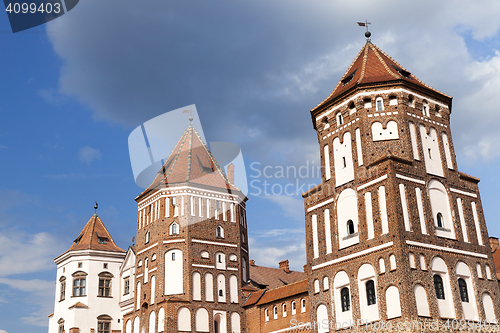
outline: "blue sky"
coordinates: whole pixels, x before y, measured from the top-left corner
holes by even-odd
[[[67,249],[93,213],[94,200],[99,202],[99,214],[119,246],[126,249],[135,235],[136,197],[142,190],[135,184],[129,160],[127,141],[129,133],[138,125],[162,113],[192,104],[196,105],[207,141],[233,142],[241,146],[250,180],[264,181],[251,166],[262,171],[263,167],[318,165],[319,150],[309,111],[329,94],[365,42],[364,29],[357,26],[356,21],[371,20],[372,41],[428,85],[453,96],[452,133],[460,170],[481,178],[480,191],[490,235],[500,236],[498,197],[500,149],[500,117],[498,97],[500,86],[500,3],[493,1],[474,3],[466,1],[415,2],[385,1],[334,1],[314,0],[230,1],[224,0],[150,1],[82,0],[71,12],[43,26],[12,35],[6,14],[0,16],[0,169],[0,333],[47,332],[47,315],[53,311],[55,267],[52,259]],[[305,261],[303,206],[301,196],[259,195],[249,187],[248,217],[251,256],[258,264],[276,266],[279,260],[289,259],[293,269],[301,269]],[[270,184],[295,184],[296,178],[269,178]],[[299,185],[317,183],[317,176],[301,178]]]

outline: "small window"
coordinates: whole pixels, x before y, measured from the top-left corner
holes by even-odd
[[[428,148],[428,155],[429,159],[432,159],[432,153],[431,148]]]
[[[467,285],[464,279],[463,278],[459,278],[458,281],[460,297],[462,302],[468,303],[469,301],[467,287]]]
[[[155,261],[156,259],[156,254],[153,254],[152,259],[150,260]]]
[[[224,238],[223,228],[221,226],[217,226],[216,231],[216,237],[219,238]]]
[[[79,262],[78,264],[78,268],[82,268],[83,264],[82,266],[82,262]]]
[[[295,315],[296,313],[296,302],[294,301],[292,301],[292,315]]]
[[[222,255],[220,254],[218,254],[217,259],[219,263],[222,263]]]
[[[78,277],[74,279],[73,284],[73,295],[74,297],[85,296],[86,294],[86,278],[84,277]]]
[[[367,304],[370,305],[376,304],[376,298],[374,282],[373,280],[368,280],[370,281],[367,281],[365,286],[366,290]]]
[[[306,312],[306,301],[305,299],[301,299],[301,311],[302,313]]]
[[[151,212],[151,203],[148,207],[148,211],[147,214],[150,214]]]
[[[219,210],[220,208],[220,201],[218,200],[216,200],[216,209]]]
[[[426,101],[423,101],[422,106],[422,111],[424,116],[429,117],[430,117],[429,107]]]
[[[148,244],[150,241],[150,233],[149,230],[146,234],[145,239],[145,244]]]
[[[282,313],[283,317],[286,317],[287,316],[287,312],[286,305],[284,302],[282,305]]]
[[[383,105],[383,99],[380,97],[379,96],[376,100],[376,110],[378,111],[382,111],[384,110]]]
[[[348,220],[347,225],[347,229],[348,235],[351,235],[355,233],[354,224],[352,220]]]
[[[218,297],[223,297],[224,296],[223,291],[224,290],[220,289],[218,295],[220,296]]]
[[[440,275],[436,274],[433,278],[434,282],[435,291],[437,299],[445,299],[444,288],[443,281]]]
[[[343,118],[341,113],[337,113],[336,117],[337,125],[337,126],[341,126],[343,123]]]
[[[60,301],[66,300],[65,299],[66,281],[66,279],[65,277],[61,277],[60,280]]]
[[[170,226],[169,231],[170,231],[170,235],[178,235],[179,233],[179,226],[177,222],[173,222]]]
[[[342,80],[341,79],[342,85],[343,87],[350,83],[353,79],[356,72],[357,72],[357,67],[354,71],[349,74]]]
[[[266,322],[269,321],[269,312],[267,308],[265,310],[265,320]]]
[[[172,252],[172,261],[173,261],[177,260],[175,258],[175,252]]]
[[[356,110],[354,102],[351,101],[349,104],[348,109],[349,107],[349,113],[350,115],[356,112]]]
[[[350,300],[349,289],[346,287],[345,287],[341,289],[341,300],[342,312],[345,312],[350,310]]]
[[[124,280],[124,295],[126,295],[130,293],[130,278],[128,277],[127,276]]]
[[[111,297],[111,278],[107,277],[100,277],[99,280],[99,285],[98,296],[103,297]]]
[[[439,213],[437,213],[437,226],[441,228],[444,228],[444,220],[442,215],[439,211]]]
[[[108,263],[104,263],[103,266],[104,269],[108,269]]]
[[[346,157],[344,157],[346,156],[342,157],[343,163],[343,168],[346,168],[347,166],[346,161]]]
[[[279,318],[278,317],[278,313],[277,306],[274,306],[273,311],[274,320],[275,319]]]
[[[371,103],[371,99],[369,98],[365,98],[364,101],[364,108],[370,108],[372,107]]]
[[[141,259],[138,264],[138,267],[142,267],[143,263]]]
[[[408,99],[408,106],[413,107],[415,106],[415,100],[413,96],[411,94]]]
[[[172,206],[173,206],[177,205],[177,201],[176,196],[173,196],[172,199]]]
[[[397,105],[397,97],[395,96],[390,96],[389,99],[389,105]]]
[[[64,327],[64,321],[60,323],[59,324],[58,333],[63,333],[65,332]]]
[[[209,258],[210,256],[209,257],[209,252],[207,251],[202,251],[201,254],[201,258]]]
[[[98,321],[98,333],[110,333],[110,322],[108,321]]]

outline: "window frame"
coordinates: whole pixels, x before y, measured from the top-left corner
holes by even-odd
[[[377,304],[376,293],[375,288],[375,284],[373,279],[371,279],[365,282],[366,297],[367,305],[369,306]]]
[[[344,287],[340,290],[341,304],[341,308],[342,312],[345,312],[350,311],[351,307],[350,296],[350,292],[348,286]]]
[[[86,281],[87,273],[86,273],[82,271],[77,271],[72,275],[73,279],[72,288],[72,297],[83,297],[87,296],[86,291],[87,291],[86,286],[87,286]],[[78,288],[78,295],[76,295],[75,290],[77,290]],[[78,284],[77,283],[76,285],[77,281],[79,281]],[[83,280],[83,285],[82,283]],[[83,294],[82,292],[83,289]]]
[[[470,299],[468,295],[468,293],[467,282],[461,277],[459,278],[458,279],[459,293],[461,301],[461,302],[468,303],[469,303]]]
[[[130,278],[129,276],[124,278],[124,294],[122,295],[128,295],[130,292]]]
[[[107,272],[103,272],[98,275],[99,276],[98,283],[98,297],[112,298],[112,293],[111,295],[112,287],[112,280],[113,276],[111,273]]]
[[[59,300],[60,302],[65,300],[66,284],[66,277],[63,276],[59,279],[60,283],[60,290],[59,288],[60,295]]]
[[[435,294],[437,299],[445,300],[446,298],[446,296],[444,290],[444,284],[443,279],[440,274],[434,274],[433,278],[434,284]]]

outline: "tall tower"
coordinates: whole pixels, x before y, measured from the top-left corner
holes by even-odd
[[[248,246],[245,207],[246,197],[233,183],[234,166],[228,165],[228,178],[202,140],[193,126],[189,125],[149,188],[139,195],[136,199],[138,205],[135,280],[135,309],[124,317],[124,329],[125,333],[167,332],[244,332],[244,312],[241,307],[242,297],[241,287],[248,279]]]
[[[458,171],[450,129],[451,97],[426,85],[369,41],[367,41],[333,92],[311,111],[313,126],[317,132],[322,164],[322,183],[304,195],[306,216],[307,261],[312,322],[321,322],[325,319],[346,327],[359,319],[370,322],[404,320],[422,321],[433,319],[493,320],[500,314],[499,293],[478,187],[479,179]],[[335,331],[321,326],[317,332]]]
[[[53,259],[57,266],[57,274],[54,313],[49,316],[49,333],[107,332],[120,331],[122,326],[120,308],[117,300],[120,296],[120,268],[126,253],[115,244],[112,238],[99,216],[95,213],[90,219],[74,241],[69,250]]]

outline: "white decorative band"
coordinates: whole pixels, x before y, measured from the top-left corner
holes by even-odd
[[[357,187],[358,192],[359,191],[363,189],[379,182],[386,179],[389,176],[386,174],[378,178],[364,184]]]
[[[249,252],[244,248],[242,246],[241,249],[242,250],[247,253]]]
[[[236,244],[224,243],[209,241],[194,239],[192,239],[192,242],[199,243],[215,245],[231,247],[237,247],[237,245]]]
[[[174,243],[183,242],[186,240],[184,239],[172,239],[174,240],[169,240],[163,241],[163,244]]]
[[[425,185],[425,181],[410,177],[398,174],[396,174],[396,177],[401,179],[413,182],[420,184]]]
[[[137,255],[138,255],[144,252],[149,250],[158,245],[158,242],[154,244],[138,252],[137,251]]]
[[[351,259],[371,253],[391,246],[393,245],[393,241],[383,244],[355,253],[338,258],[332,260],[321,264],[316,265],[312,267],[312,271],[329,265],[338,263],[347,260]]]
[[[143,276],[143,274],[140,274],[136,276],[136,280],[137,279]]]
[[[474,193],[468,192],[461,190],[453,188],[450,188],[450,191],[453,192],[460,194],[461,194],[475,198],[477,198],[477,195]]]
[[[157,270],[157,267],[154,268],[150,270],[149,269],[149,273],[151,273]]]
[[[238,268],[236,268],[228,267],[227,270],[236,271],[238,271]]]
[[[215,268],[215,266],[211,265],[194,264],[193,265],[192,263],[192,267],[196,267],[207,268]]]
[[[307,209],[307,212],[309,212],[325,205],[334,201],[334,200],[335,199],[331,198],[318,204]]]
[[[447,247],[440,246],[422,243],[408,240],[405,242],[409,245],[418,246],[435,250],[462,254],[465,255],[478,257],[487,259],[489,257],[485,254],[477,253],[473,252],[455,249]]]

